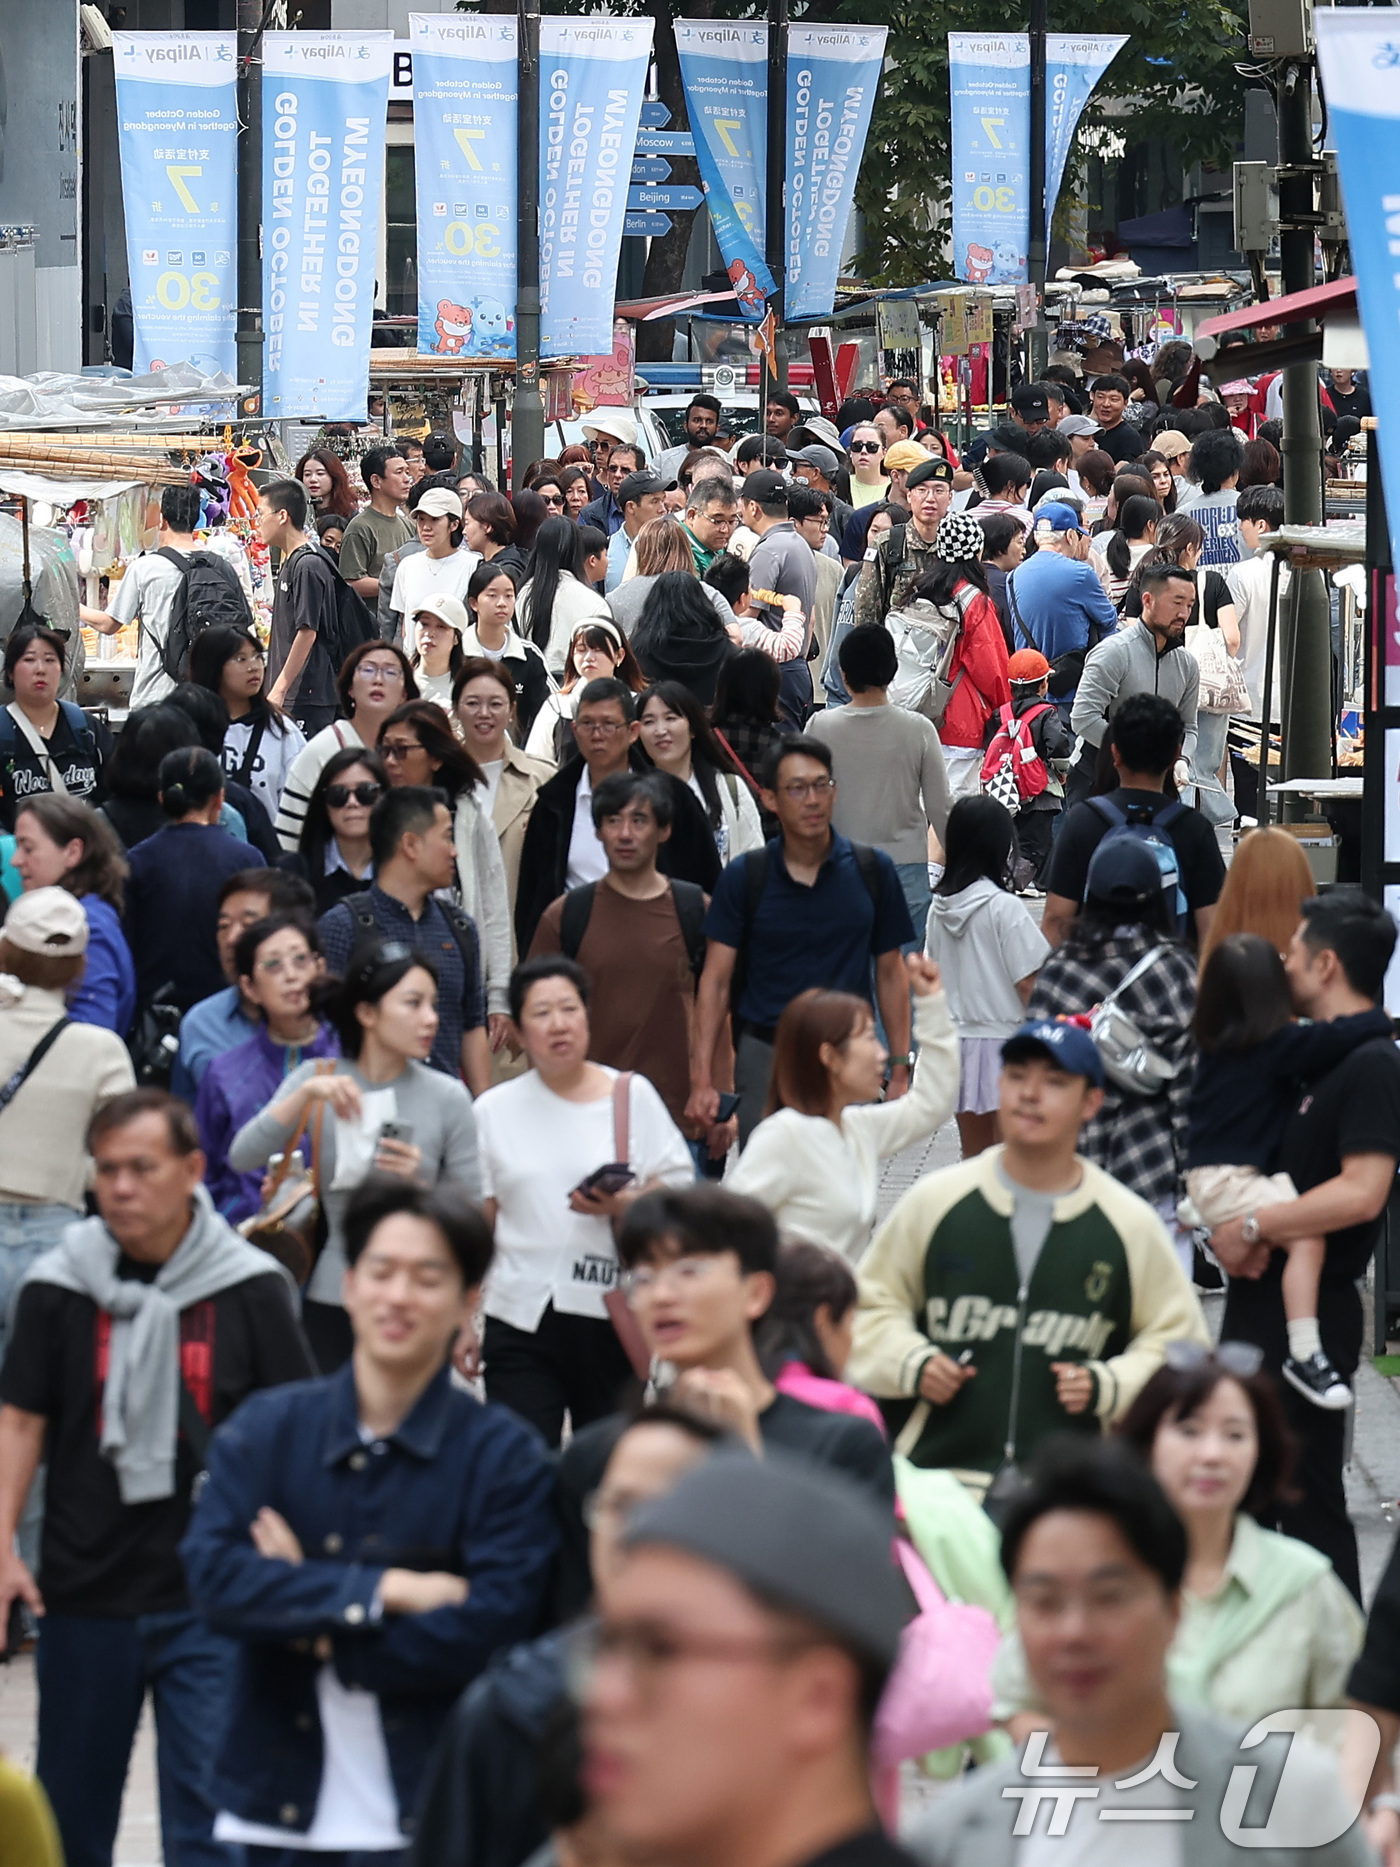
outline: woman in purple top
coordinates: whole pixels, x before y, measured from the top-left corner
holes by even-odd
[[[262,1021],[253,1038],[213,1059],[200,1083],[194,1109],[207,1162],[204,1180],[218,1208],[233,1224],[254,1213],[260,1207],[263,1170],[239,1173],[228,1165],[228,1146],[241,1127],[275,1097],[284,1079],[309,1058],[339,1058],[340,1047],[333,1029],[310,1011],[310,991],[324,967],[314,926],[299,917],[276,913],[246,929],[235,946],[235,973],[246,999],[257,1007]]]

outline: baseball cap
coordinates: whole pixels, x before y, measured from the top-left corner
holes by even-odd
[[[78,899],[63,888],[49,886],[22,893],[9,909],[3,924],[3,936],[13,946],[25,952],[56,957],[71,957],[83,954],[88,947],[89,931],[86,914]]]
[[[1176,430],[1162,430],[1154,437],[1151,443],[1153,451],[1160,452],[1167,461],[1189,454],[1191,446],[1190,440],[1183,432]]]
[[[638,501],[652,495],[664,493],[667,489],[667,482],[649,469],[640,469],[626,475],[620,483],[614,496],[619,507],[624,508],[630,501]]]
[[[425,492],[415,503],[414,512],[436,517],[445,516],[459,519],[463,517],[463,506],[458,494],[447,487],[434,487]]]
[[[463,602],[448,592],[440,592],[428,596],[414,607],[413,614],[415,618],[424,614],[433,614],[460,634],[464,634],[470,626],[470,618]]]
[[[763,505],[780,503],[787,506],[788,483],[782,475],[770,469],[762,468],[750,472],[743,481],[740,490],[740,497]]]
[[[1035,514],[1035,527],[1038,533],[1043,527],[1054,533],[1083,533],[1084,529],[1079,515],[1074,507],[1061,501],[1055,500],[1038,505]]]
[[[1008,660],[1008,678],[1013,683],[1037,684],[1050,673],[1050,664],[1044,655],[1032,648],[1016,651]]]
[[[889,447],[884,455],[883,466],[886,470],[914,471],[931,460],[926,449],[911,439],[904,439]]]
[[[954,468],[945,458],[933,459],[925,456],[924,460],[909,473],[906,483],[907,488],[911,490],[932,481],[940,481],[951,485],[954,477]],[[885,455],[886,465],[890,462],[890,452]],[[897,447],[891,453],[899,451]]]
[[[1104,1070],[1099,1052],[1088,1032],[1079,1025],[1054,1019],[1043,1019],[1026,1022],[1002,1045],[1003,1063],[1014,1063],[1038,1056],[1047,1058],[1069,1073],[1084,1077],[1097,1087],[1104,1087]]]
[[[1038,384],[1021,384],[1014,390],[1010,399],[1012,408],[1018,413],[1032,420],[1047,420],[1049,413],[1049,400],[1044,388]]]
[[[638,1507],[628,1518],[623,1540],[629,1549],[657,1545],[681,1550],[724,1571],[767,1604],[815,1623],[839,1645],[888,1669],[895,1663],[903,1629],[915,1610],[909,1589],[890,1557],[889,1526],[863,1492],[836,1470],[804,1466],[779,1454],[767,1454],[761,1462],[738,1452],[717,1451],[666,1495]]]
[[[1112,907],[1140,908],[1160,895],[1164,881],[1156,856],[1144,842],[1125,836],[1115,836],[1100,842],[1089,864],[1085,897]]]
[[[1093,436],[1100,432],[1099,424],[1086,416],[1077,414],[1067,414],[1056,425],[1056,432],[1068,436]]]
[[[789,450],[789,460],[800,460],[813,467],[829,480],[834,479],[839,470],[839,462],[836,454],[828,447],[818,444],[814,444],[795,450]]]

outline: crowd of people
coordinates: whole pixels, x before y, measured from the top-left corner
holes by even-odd
[[[359,490],[325,447],[261,486],[256,525],[276,564],[266,630],[234,541],[201,531],[194,488],[165,489],[160,538],[84,621],[140,630],[134,707],[116,735],[73,704],[65,636],[26,619],[5,643],[10,741],[0,745],[0,1603],[12,1651],[36,1641],[39,1794],[0,1763],[0,1794],[32,1825],[34,1866],[110,1867],[141,1705],[154,1699],[163,1855],[170,1866],[490,1867],[644,1860],[659,1867],[896,1867],[897,1766],[935,1751],[970,1767],[908,1842],[933,1867],[1045,1849],[1034,1779],[1059,1769],[1104,1779],[1049,1830],[1078,1859],[1104,1850],[1094,1820],[1192,1820],[1230,1844],[1230,1759],[1257,1718],[1367,1708],[1380,1748],[1324,1722],[1285,1773],[1324,1867],[1400,1848],[1389,1753],[1400,1731],[1396,1558],[1367,1623],[1342,1479],[1368,1265],[1400,1160],[1400,1060],[1381,1000],[1397,928],[1359,889],[1316,890],[1295,838],[1254,829],[1227,863],[1229,713],[1254,707],[1263,653],[1247,551],[1282,515],[1272,483],[1239,488],[1238,394],[1212,397],[1167,345],[1160,369],[1043,382],[1014,390],[1009,423],[958,454],[905,382],[828,420],[773,392],[763,434],[736,441],[714,396],[692,399],[682,444],[648,461],[626,411],[596,411],[587,440],[500,494],[438,438],[365,452]],[[880,1221],[881,1166],[954,1119],[961,1160],[923,1175]],[[1228,1285],[1218,1343],[1200,1293]]]

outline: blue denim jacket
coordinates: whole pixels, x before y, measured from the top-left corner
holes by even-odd
[[[352,1366],[332,1376],[253,1394],[212,1438],[208,1475],[181,1548],[193,1604],[214,1627],[241,1640],[239,1676],[213,1783],[216,1804],[248,1820],[305,1833],[314,1816],[323,1760],[314,1646],[327,1635],[339,1680],[377,1693],[402,1828],[410,1834],[421,1771],[456,1698],[496,1652],[534,1632],[557,1542],[551,1507],[553,1479],[539,1435],[501,1406],[484,1406],[453,1386],[445,1365],[392,1436],[367,1445],[361,1440]],[[379,1616],[375,1591],[387,1567],[450,1571],[467,1576],[471,1591],[464,1605],[413,1615]],[[298,1565],[257,1555],[248,1528],[264,1505],[281,1513],[298,1537],[306,1558]]]

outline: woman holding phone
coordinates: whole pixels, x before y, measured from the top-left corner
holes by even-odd
[[[428,960],[405,945],[389,943],[364,948],[354,955],[345,981],[332,981],[316,997],[339,1037],[342,1057],[333,1063],[307,1063],[290,1075],[276,1097],[238,1131],[229,1149],[229,1163],[240,1173],[263,1167],[286,1149],[308,1115],[308,1131],[323,1104],[317,1171],[328,1236],[303,1293],[303,1325],[320,1369],[328,1373],[348,1359],[354,1342],[340,1296],[345,1264],[342,1226],[349,1193],[372,1172],[385,1172],[428,1181],[452,1180],[478,1199],[482,1192],[472,1100],[462,1084],[426,1064],[438,1027],[436,974]],[[298,1145],[309,1166],[312,1143],[308,1132]]]

